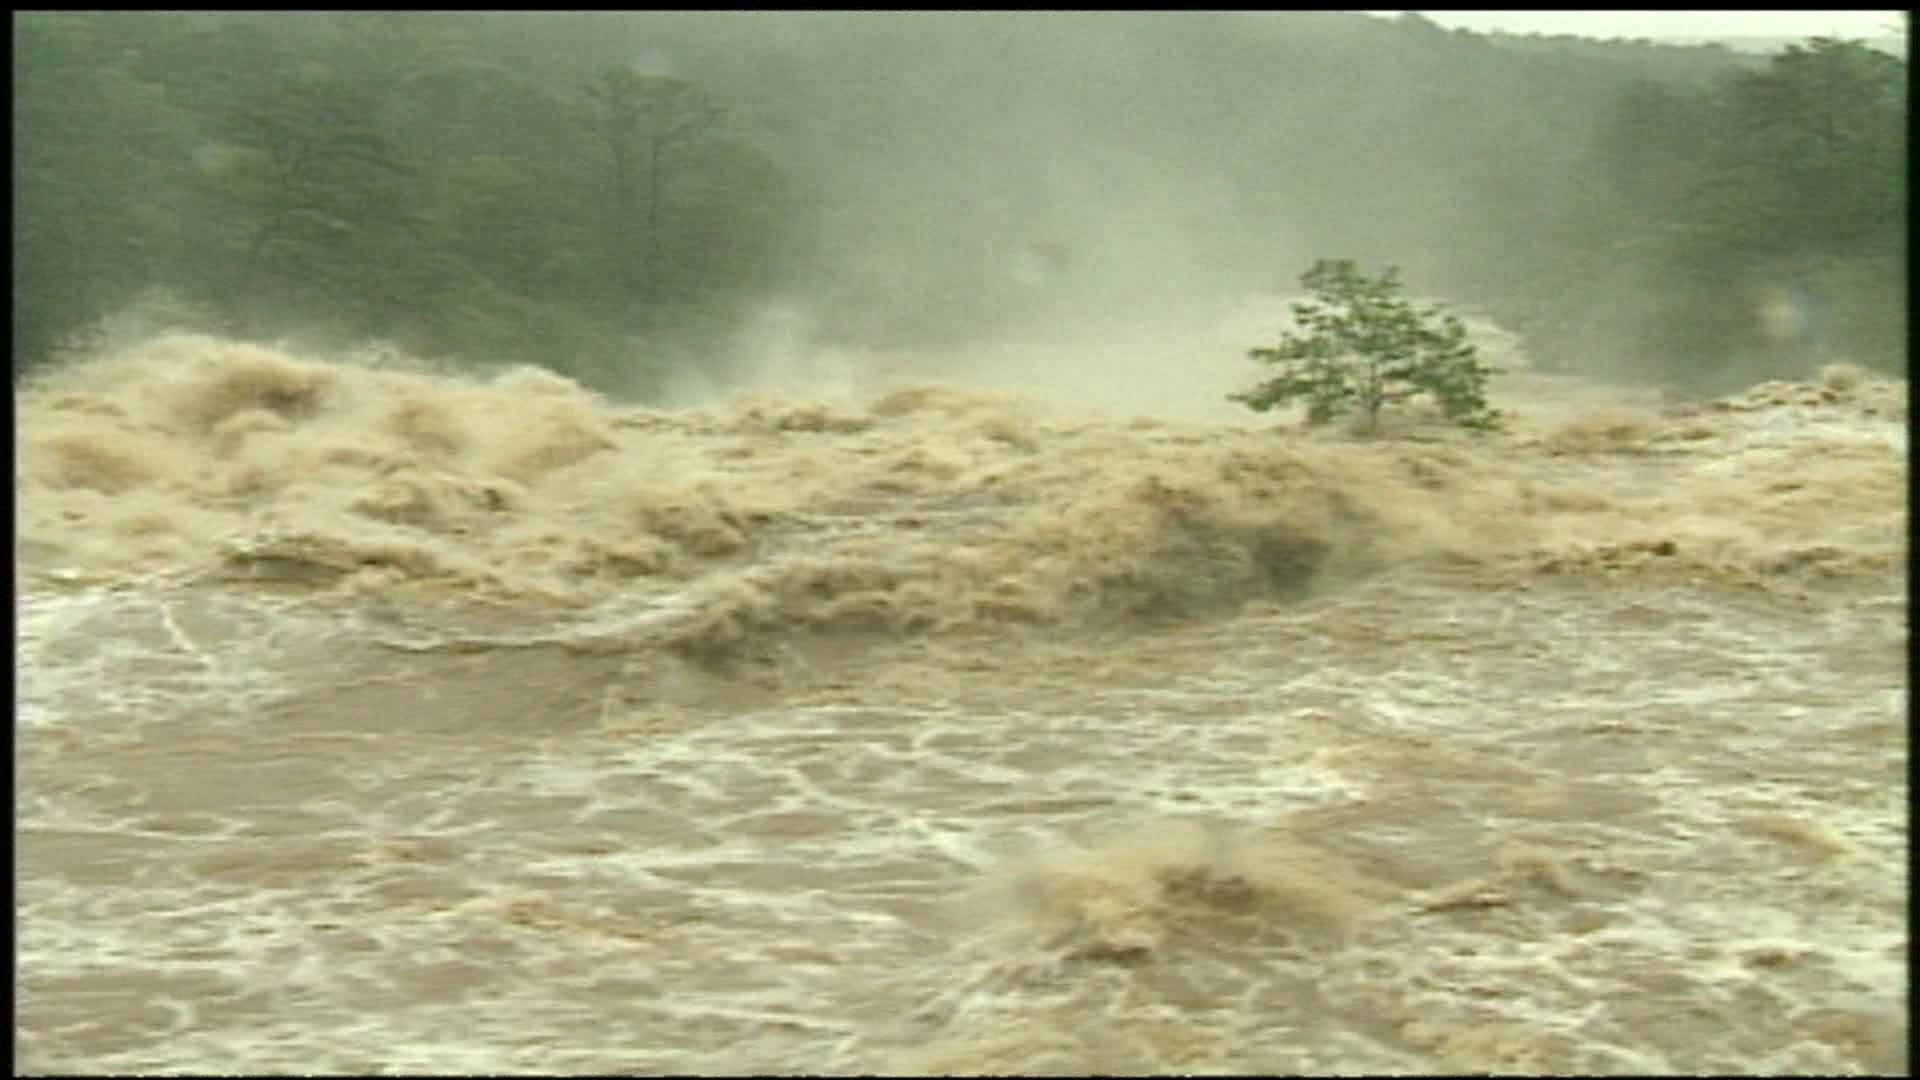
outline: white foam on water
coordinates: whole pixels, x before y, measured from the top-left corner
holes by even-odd
[[[864,408],[773,399],[676,414],[618,409],[525,373],[505,389],[180,341],[27,395],[24,523],[82,574],[35,573],[18,607],[20,1058],[30,1071],[835,1072],[1898,1072],[1906,1062],[1904,447],[1881,397],[1780,389],[1811,416],[1780,419],[1759,396],[1698,416],[1612,418],[1519,432],[1496,444],[1304,435],[1101,417],[1051,418],[1040,402],[952,389],[893,392]]]

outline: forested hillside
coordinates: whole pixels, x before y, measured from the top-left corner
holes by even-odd
[[[1451,33],[1413,15],[1389,21],[1352,14],[718,13],[59,13],[15,17],[15,370],[42,363],[102,317],[129,309],[251,336],[298,332],[325,341],[393,340],[411,351],[473,363],[537,362],[613,392],[645,396],[675,367],[725,364],[727,335],[770,303],[806,312],[822,336],[866,345],[937,346],[1235,291],[1283,289],[1317,257],[1402,265],[1416,287],[1480,306],[1527,333],[1539,363],[1705,388],[1840,357],[1905,370],[1906,61],[1859,45],[1818,40],[1768,59],[1722,49]]]

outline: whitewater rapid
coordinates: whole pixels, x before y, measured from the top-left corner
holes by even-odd
[[[1847,369],[1684,408],[1570,379],[1515,374],[1498,387],[1511,430],[1483,438],[1410,421],[1378,439],[1221,418],[1085,410],[1041,391],[902,383],[824,400],[774,392],[678,410],[623,407],[540,371],[471,376],[177,334],[116,349],[20,390],[17,644],[20,1060],[28,1071],[1161,1072],[1901,1072],[1906,1062],[1906,386]]]

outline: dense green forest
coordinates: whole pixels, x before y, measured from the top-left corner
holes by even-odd
[[[243,335],[394,341],[413,352],[473,363],[537,362],[612,392],[645,397],[672,368],[727,363],[720,341],[770,303],[806,311],[821,336],[855,344],[937,346],[1224,293],[1282,289],[1321,256],[1400,265],[1421,289],[1478,306],[1525,333],[1540,364],[1712,389],[1841,357],[1905,371],[1907,61],[1859,44],[1819,40],[1764,58],[1719,48],[1448,32],[1415,15],[1386,20],[1349,13],[122,13],[16,15],[14,367],[40,364],[103,316],[130,309]]]

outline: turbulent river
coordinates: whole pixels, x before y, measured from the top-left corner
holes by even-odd
[[[482,377],[173,335],[105,351],[19,390],[17,676],[18,1062],[34,1072],[1896,1072],[1907,1065],[1906,388],[1848,368],[1689,406],[1566,378],[1514,373],[1495,387],[1508,430],[1482,438],[1405,419],[1376,437],[1171,409],[1078,408],[1042,391],[861,378],[866,394],[767,394],[671,411],[623,407],[531,370]]]

